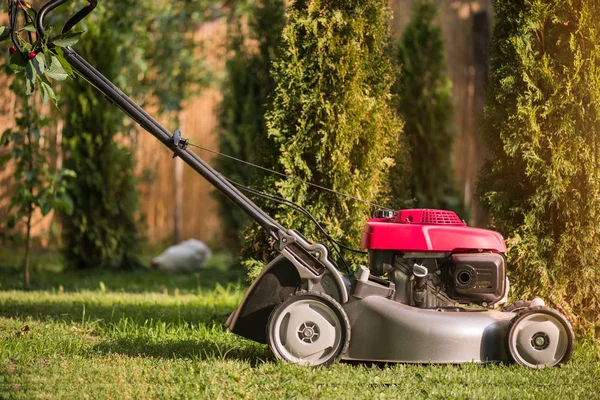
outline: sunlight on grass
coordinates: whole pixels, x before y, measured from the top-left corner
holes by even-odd
[[[41,276],[51,278],[32,291],[0,290],[0,398],[128,398],[344,398],[371,399],[375,397],[427,398],[589,398],[596,392],[600,371],[600,362],[591,345],[584,341],[579,342],[572,362],[561,368],[530,370],[514,365],[382,365],[343,363],[323,368],[311,368],[281,363],[275,360],[266,346],[243,339],[226,331],[223,323],[242,298],[245,289],[231,271],[215,268],[195,274],[165,274],[156,271],[118,272],[66,272],[40,271]],[[12,276],[1,275],[3,287],[15,286]]]

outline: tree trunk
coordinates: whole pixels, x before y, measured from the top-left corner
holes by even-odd
[[[24,276],[23,274],[24,281],[23,281],[25,289],[29,289],[30,285],[29,267],[30,261],[30,255],[31,233],[31,223],[33,208],[31,204],[29,204],[28,209],[27,224],[26,243],[26,247],[24,261]]]
[[[33,209],[32,198],[33,200],[33,185],[30,181],[27,185],[29,193],[29,202],[27,208],[27,222],[26,245],[24,264],[24,273],[23,277],[24,289],[29,289],[30,283],[29,271],[31,239],[31,224]],[[29,154],[28,165],[28,169],[31,173],[34,169],[34,166],[32,144],[32,135],[30,122],[27,131],[28,150]],[[30,98],[27,102],[26,110],[25,110],[28,121],[30,121],[29,115],[30,108]]]
[[[173,241],[175,245],[182,241],[182,227],[183,205],[183,178],[184,164],[180,157],[176,157],[174,161],[174,224]],[[182,131],[185,129],[185,113],[181,111],[177,114],[179,125]]]
[[[174,234],[173,238],[174,244],[181,242],[182,238],[182,230],[183,196],[183,161],[178,157],[176,157],[174,165],[174,183],[175,187],[174,212]]]

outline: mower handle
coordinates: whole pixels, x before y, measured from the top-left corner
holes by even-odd
[[[37,15],[36,26],[37,33],[39,40],[43,40],[45,33],[44,21],[47,14],[61,5],[69,1],[70,0],[51,0],[42,7]],[[88,0],[88,4],[68,20],[62,30],[63,34],[70,30],[78,23],[93,11],[97,4],[97,0]]]

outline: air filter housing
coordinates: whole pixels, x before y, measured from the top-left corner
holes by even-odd
[[[411,209],[407,210],[401,210],[398,212],[393,220],[394,223],[411,223],[437,225],[451,225],[466,226],[466,224],[460,219],[456,213],[452,211],[429,209]]]

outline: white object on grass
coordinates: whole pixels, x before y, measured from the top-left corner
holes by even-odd
[[[194,239],[189,239],[178,244],[167,248],[164,252],[152,259],[152,268],[169,271],[193,271],[203,269],[213,254],[206,244],[201,241]]]

